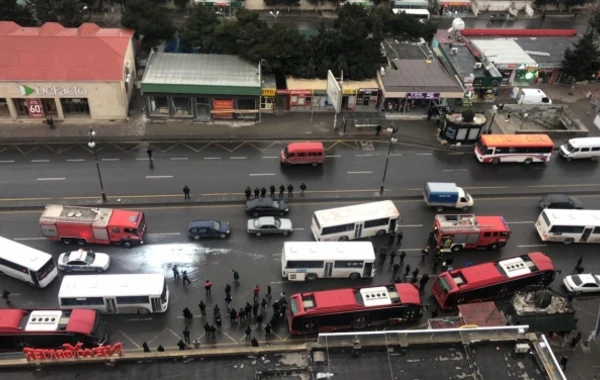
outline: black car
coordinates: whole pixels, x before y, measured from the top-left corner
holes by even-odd
[[[189,223],[188,230],[188,238],[198,240],[202,238],[225,238],[229,236],[231,231],[229,222],[223,221],[217,221],[209,219],[203,220],[194,220]]]
[[[541,198],[539,202],[540,208],[545,209],[547,208],[552,209],[583,209],[583,205],[579,199],[562,194],[549,194]]]
[[[264,216],[281,216],[286,215],[289,211],[289,206],[286,201],[282,200],[276,200],[269,198],[261,198],[247,201],[246,208],[247,213],[255,217]]]

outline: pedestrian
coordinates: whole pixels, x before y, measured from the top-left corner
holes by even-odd
[[[429,280],[429,276],[426,272],[422,277],[420,281],[420,290],[424,290],[425,287]]]
[[[259,347],[259,343],[255,337],[251,339],[251,343],[252,347]]]
[[[402,280],[398,275],[394,281],[394,283],[399,284],[397,283],[402,283]]]
[[[55,129],[54,122],[53,118],[51,117],[47,117],[47,124],[49,125],[50,129]]]
[[[183,309],[183,314],[184,320],[188,321],[189,320],[193,320],[193,315],[187,306]]]
[[[569,359],[565,356],[561,357],[561,358],[559,363],[563,371],[566,371],[566,367],[568,360]]]
[[[238,310],[238,314],[240,321],[240,322],[244,322],[246,318],[246,313],[244,308],[240,307],[239,312]]]
[[[280,309],[280,305],[279,301],[275,301],[272,306],[274,315],[278,315]]]
[[[183,189],[184,196],[184,200],[189,200],[190,198],[190,189],[186,184]]]
[[[378,264],[382,265],[385,261],[387,256],[387,247],[385,246],[381,246],[379,252],[379,257],[380,263]]]
[[[271,332],[272,328],[270,323],[267,323],[265,327],[265,337],[266,339],[270,339],[271,336]]]
[[[574,298],[574,294],[572,293],[568,293],[567,295],[567,299],[569,303],[573,303],[572,302]]]
[[[408,275],[410,272],[411,267],[410,266],[408,263],[405,268],[405,271],[403,276],[405,277],[408,276]]]
[[[401,247],[403,238],[403,232],[401,231],[399,231],[396,236],[396,245],[399,249]]]
[[[404,261],[406,256],[406,252],[404,251],[403,250],[399,256],[400,258],[400,266],[403,266],[404,265]]]
[[[380,136],[381,130],[382,130],[382,126],[381,125],[377,125],[376,128],[376,136]]]
[[[571,343],[570,343],[572,348],[575,348],[581,339],[582,335],[580,332],[576,335],[576,336],[571,339]]]
[[[302,184],[301,182],[300,188],[301,192],[300,195],[303,196],[305,195],[305,192],[307,188],[306,184],[303,182]]]
[[[172,269],[174,277],[174,279],[179,279],[180,277],[179,271],[177,265],[173,265]]]
[[[145,342],[143,342],[142,346],[144,354],[145,353],[149,353],[152,351],[149,348],[148,344]]]
[[[230,316],[231,324],[233,324],[237,318],[237,310],[236,312],[235,308],[232,308],[230,312]]]
[[[388,245],[388,246],[393,247],[396,238],[396,234],[397,233],[393,232],[389,234]]]
[[[148,147],[147,152],[148,157],[151,162],[153,159],[153,151],[151,147]]]
[[[400,268],[401,267],[400,264],[396,263],[394,263],[393,266],[393,271],[392,275],[393,277],[396,276],[396,275]]]
[[[237,286],[241,285],[240,284],[240,276],[237,270],[232,270],[233,273],[233,277],[234,283]]]
[[[183,332],[184,339],[187,344],[190,344],[190,332],[187,326],[185,326]]]
[[[157,347],[157,351],[159,352],[163,352],[165,351],[162,345],[160,345]]]
[[[261,328],[264,317],[262,313],[260,314],[256,317],[256,322],[259,329]]]
[[[435,254],[437,255],[434,255],[433,266],[433,271],[437,273],[437,268],[439,265],[441,261],[441,258],[439,254]]]
[[[184,351],[186,347],[186,345],[183,341],[183,340],[179,339],[181,340],[177,343],[177,347],[178,346],[180,351]]]
[[[252,192],[250,188],[251,187],[248,187],[246,188],[244,193],[245,193],[246,200],[249,201],[251,196]]]
[[[208,338],[210,338],[211,333],[210,328],[210,326],[207,321],[203,326],[203,327],[205,331],[205,336]]]
[[[254,191],[255,200],[256,199],[258,199],[260,195],[260,190],[257,186]]]
[[[231,293],[231,286],[228,284],[226,284],[225,291],[226,295]]]
[[[188,277],[187,271],[183,271],[182,274],[182,281],[185,286],[186,282],[189,284],[191,284],[191,282]]]
[[[251,339],[251,334],[252,330],[250,326],[247,326],[246,331],[245,329],[245,333],[246,341],[250,341]]]
[[[225,299],[224,299],[226,303],[228,310],[231,311],[232,307],[231,301],[232,303],[232,298],[230,294],[226,294]]]
[[[256,319],[260,305],[259,304],[257,301],[255,301],[252,307],[252,310],[254,318]]]
[[[431,313],[431,318],[434,319],[438,317],[438,310],[434,308]]]
[[[270,193],[270,197],[273,198],[275,197],[275,193],[276,189],[274,185],[270,185],[269,189]]]
[[[254,293],[254,301],[257,302],[259,298],[259,294],[261,289],[260,289],[259,285],[256,285],[253,291]]]
[[[262,187],[260,191],[261,197],[261,198],[265,198],[266,196],[267,191],[265,187]]]
[[[4,299],[6,304],[9,305],[11,305],[11,301],[10,301],[9,297],[11,293],[8,290],[4,289],[2,293],[2,299]]]
[[[576,272],[579,268],[581,268],[582,263],[583,259],[581,255],[578,259],[576,264],[574,268]]]
[[[222,326],[222,320],[219,315],[219,317],[215,318],[215,323],[218,329],[221,330]]]
[[[218,305],[216,303],[213,309],[213,313],[215,317],[220,316],[220,309]]]
[[[283,198],[284,196],[285,189],[284,185],[280,185],[279,190],[279,198]]]
[[[271,297],[272,289],[270,285],[268,285],[267,288],[267,296],[266,296],[268,300],[270,300],[272,296]]]
[[[206,316],[206,306],[202,300],[201,300],[199,304],[198,305],[200,309],[201,313],[202,316]]]
[[[281,319],[285,319],[286,315],[287,304],[283,304],[282,306],[281,304],[280,311],[280,315]]]
[[[210,280],[206,280],[204,286],[205,292],[207,297],[210,297],[211,295],[212,282]]]
[[[268,303],[265,297],[263,297],[261,301],[261,314],[264,314],[266,311],[266,307]]]
[[[287,188],[288,192],[288,198],[294,197],[293,196],[293,190],[294,188],[292,184],[290,184],[292,183],[288,184]]]
[[[276,328],[279,322],[279,316],[275,314],[270,318],[270,322],[269,322],[272,327],[272,328]]]
[[[546,12],[544,10],[541,16],[541,21],[545,21],[546,16]]]
[[[465,268],[468,267],[472,266],[472,262],[469,258],[465,264]]]
[[[422,248],[421,255],[421,262],[423,262],[425,261],[425,257],[428,255],[429,251],[429,246],[426,246],[423,250]]]
[[[396,252],[395,250],[391,250],[390,254],[390,258],[389,263],[390,266],[394,264],[394,261],[396,256]]]
[[[199,339],[195,339],[193,342],[193,345],[195,349],[201,348],[200,347],[201,343]]]
[[[209,330],[212,338],[216,338],[216,332],[217,328],[213,325],[211,325]]]
[[[437,227],[435,227],[434,230],[433,230],[430,232],[428,242],[431,244],[435,242],[435,238],[437,230]]]

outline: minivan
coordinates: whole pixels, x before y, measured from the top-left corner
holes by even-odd
[[[287,144],[281,152],[281,163],[286,166],[298,164],[311,164],[313,167],[323,163],[325,159],[325,151],[322,142],[297,142]]]
[[[575,138],[571,139],[560,147],[559,154],[568,161],[575,159],[590,159],[594,160],[600,157],[600,137],[585,137],[583,138]]]

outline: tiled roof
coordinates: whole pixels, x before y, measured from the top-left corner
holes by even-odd
[[[31,27],[22,27],[15,23],[2,21],[0,27],[0,81],[120,81],[123,77],[124,58],[130,41],[134,34],[134,30],[111,28],[101,28],[93,23],[84,23],[78,28],[66,28],[57,23],[46,23],[39,28]]]

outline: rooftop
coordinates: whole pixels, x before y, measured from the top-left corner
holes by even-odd
[[[471,44],[488,59],[496,65],[520,64],[527,65],[536,65],[536,61],[525,52],[514,39],[471,39]]]
[[[130,42],[134,34],[134,30],[111,28],[101,28],[93,23],[84,23],[78,28],[66,28],[57,23],[49,22],[39,27],[22,27],[12,21],[1,21],[0,29],[0,81],[74,81],[83,82],[106,81],[123,81],[125,59]]]
[[[548,291],[543,291],[539,292],[523,292],[515,294],[511,300],[511,304],[519,315],[535,314],[541,312],[552,314],[558,314],[568,312],[573,312],[573,309],[566,298],[557,293]],[[537,303],[547,296],[552,296],[547,307],[539,307]]]
[[[412,59],[403,60],[397,59],[392,62],[396,66],[396,70],[387,70],[384,75],[379,74],[383,85],[386,91],[391,92],[463,92],[461,88],[449,74],[448,74],[439,61],[433,60],[428,62],[424,59],[416,60]]]
[[[529,38],[523,37],[515,39],[515,41],[526,53],[540,65],[551,68],[556,67],[562,67],[562,60],[565,50],[579,40],[579,37],[533,37]]]
[[[327,88],[327,79],[309,79],[297,78],[289,76],[290,77],[286,77],[286,85],[288,90],[310,90],[325,91]],[[342,87],[346,89],[351,89],[355,90],[363,88],[378,88],[378,82],[374,79],[369,80],[356,81],[344,80]]]
[[[419,41],[410,41],[394,39],[385,39],[381,44],[385,55],[388,60],[401,59],[423,59],[427,58],[426,52],[429,50],[427,46]]]

